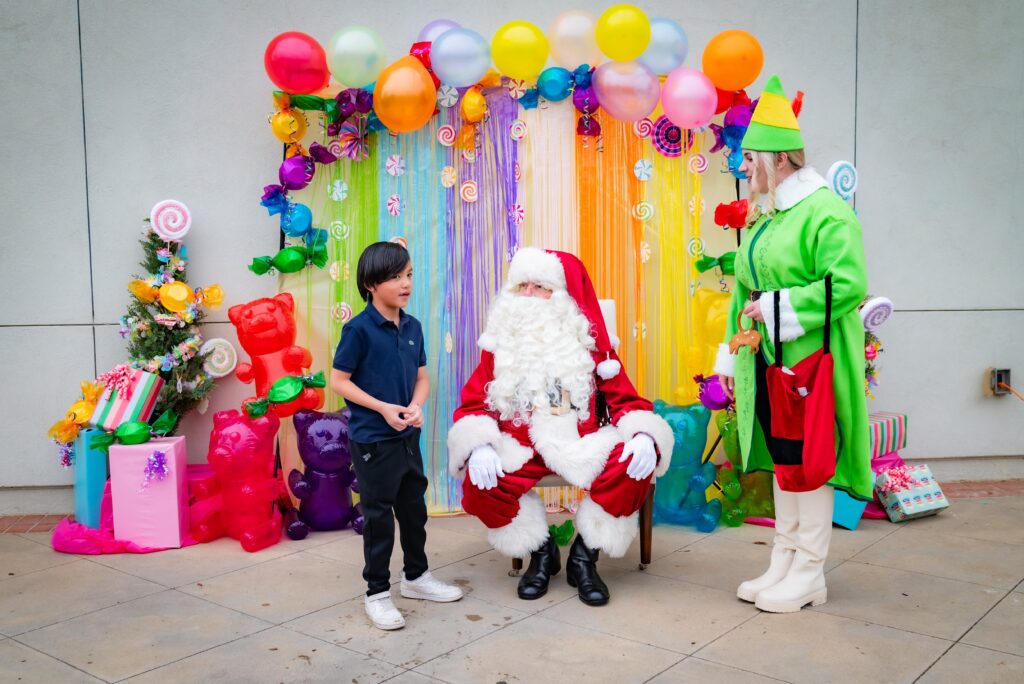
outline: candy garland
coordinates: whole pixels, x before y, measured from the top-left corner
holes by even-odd
[[[177,345],[166,354],[148,359],[134,358],[130,360],[130,367],[154,373],[171,370],[190,360],[199,354],[203,341],[201,334],[196,330],[193,335]]]

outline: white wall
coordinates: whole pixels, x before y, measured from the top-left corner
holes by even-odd
[[[194,1],[3,0],[0,4],[0,116],[6,137],[1,168],[0,337],[1,414],[0,510],[70,510],[69,494],[11,488],[68,484],[43,433],[73,399],[80,379],[93,377],[125,356],[115,323],[129,302],[125,286],[141,255],[135,240],[151,204],[170,196],[186,201],[195,216],[189,243],[192,285],[221,282],[230,304],[269,294],[274,284],[245,271],[250,256],[274,252],[279,236],[257,201],[261,187],[272,177],[281,150],[266,126],[272,86],[263,72],[262,55],[268,39],[285,30],[304,30],[325,43],[340,25],[363,22],[383,34],[391,57],[402,55],[426,21],[448,16],[489,36],[505,21],[524,18],[546,28],[559,11],[577,6],[600,12],[609,2],[371,2],[242,0]],[[902,311],[883,330],[882,386],[872,408],[910,413],[911,456],[931,458],[1024,455],[1024,406],[1014,399],[982,399],[982,369],[992,365],[1015,368],[1024,386],[1024,279],[1013,269],[1024,250],[1020,228],[1011,225],[1011,184],[1019,182],[1024,144],[1024,54],[1018,48],[1024,25],[1024,2],[853,1],[665,0],[640,4],[650,15],[676,18],[691,38],[688,64],[696,66],[706,40],[724,28],[745,28],[760,38],[766,54],[765,74],[779,72],[788,91],[807,92],[801,121],[811,160],[823,171],[836,159],[855,159],[862,175],[856,204],[864,225],[873,292],[890,296]],[[185,424],[192,461],[203,461],[212,410],[237,405],[247,390],[234,380],[224,380],[206,416],[192,415]],[[205,335],[234,338],[223,310],[212,315]]]

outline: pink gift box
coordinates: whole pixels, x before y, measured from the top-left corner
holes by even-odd
[[[139,445],[112,445],[109,450],[110,474],[115,538],[145,547],[166,548],[180,548],[188,537],[190,523],[189,514],[186,439],[180,436],[155,439]],[[165,455],[166,472],[160,480],[160,469],[147,478],[147,467],[153,454],[159,451]]]

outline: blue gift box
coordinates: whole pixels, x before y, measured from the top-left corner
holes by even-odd
[[[103,430],[92,428],[81,430],[73,446],[74,475],[75,518],[78,523],[97,530],[100,525],[100,508],[108,473],[107,454],[92,447],[92,440],[97,436],[105,434]]]
[[[847,529],[855,530],[862,516],[868,502],[857,500],[844,491],[839,489],[834,489],[834,497],[833,522],[838,525]]]

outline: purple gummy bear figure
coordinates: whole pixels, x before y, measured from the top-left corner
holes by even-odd
[[[305,465],[305,474],[293,469],[289,475],[288,482],[291,491],[300,501],[298,519],[311,529],[323,531],[343,529],[351,524],[358,534],[362,531],[362,516],[358,506],[352,504],[351,492],[356,490],[348,437],[349,410],[345,409],[338,413],[323,413],[311,410],[299,410],[292,417],[297,434],[299,454]]]

